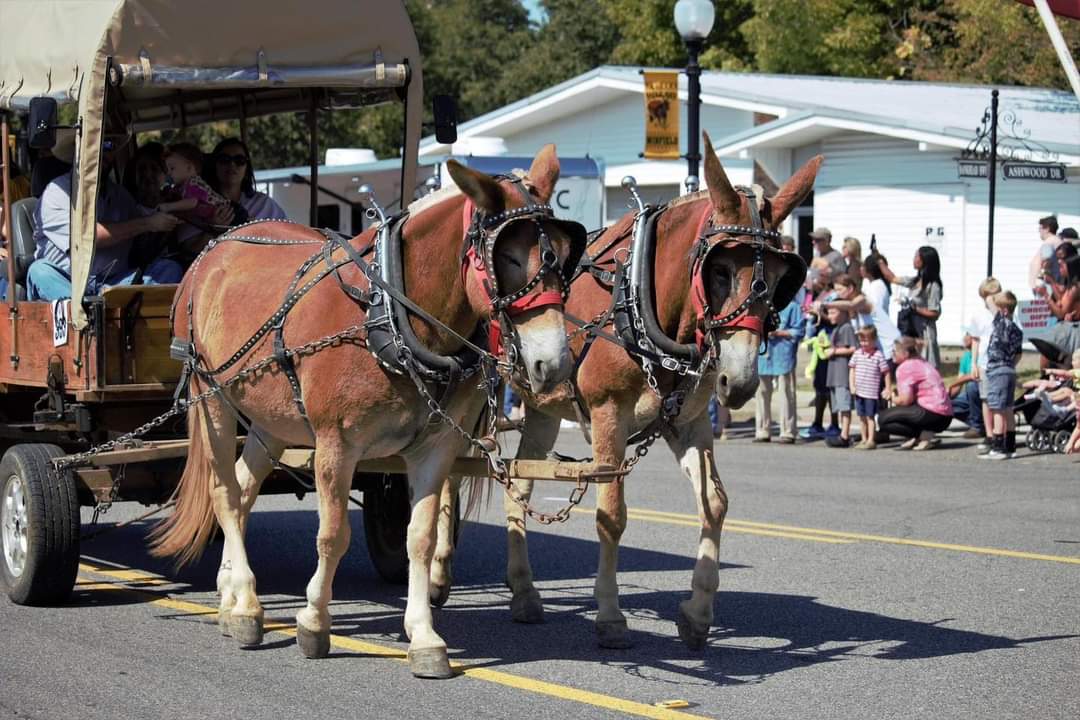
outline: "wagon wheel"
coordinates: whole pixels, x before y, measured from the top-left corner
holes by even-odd
[[[411,509],[408,497],[408,482],[406,476],[386,474],[363,494],[363,505],[364,531],[369,555],[379,575],[386,581],[396,584],[406,584],[408,580],[407,529],[411,514]],[[453,531],[454,542],[456,546],[461,527],[460,502],[454,502],[455,513]]]
[[[408,495],[408,482],[406,476],[386,474],[363,493],[363,508],[364,530],[368,553],[379,575],[388,582],[396,584],[406,584],[408,575],[408,561],[406,545],[407,529],[411,513]]]
[[[1064,454],[1069,440],[1071,436],[1071,432],[1067,430],[1059,430],[1053,437],[1052,449],[1055,453]]]
[[[12,602],[25,605],[41,605],[61,603],[69,596],[75,584],[79,557],[80,512],[74,477],[69,473],[53,474],[50,461],[65,454],[61,448],[48,444],[19,444],[8,449],[0,462],[0,578]]]

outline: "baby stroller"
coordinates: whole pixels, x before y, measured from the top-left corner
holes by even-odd
[[[1073,409],[1064,413],[1055,411],[1052,405],[1035,398],[1024,402],[1028,404],[1034,403],[1035,407],[1030,420],[1030,428],[1026,436],[1026,446],[1033,452],[1047,452],[1064,453],[1069,439],[1076,425],[1076,413]]]

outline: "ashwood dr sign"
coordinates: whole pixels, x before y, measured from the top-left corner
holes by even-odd
[[[1057,163],[1007,162],[1003,163],[1003,178],[1008,179],[1023,179],[1047,182],[1058,182],[1063,183],[1067,182],[1064,164]]]
[[[1046,163],[1007,161],[1002,164],[1002,175],[1005,179],[1016,180],[1014,179],[1067,183],[1065,165],[1058,163]],[[959,178],[988,178],[988,162],[984,160],[957,160],[957,170]]]

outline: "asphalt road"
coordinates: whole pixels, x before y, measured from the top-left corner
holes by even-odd
[[[509,620],[500,496],[464,530],[455,568],[456,588],[435,622],[464,673],[448,681],[416,681],[402,660],[403,588],[381,582],[366,555],[359,511],[355,513],[353,546],[335,584],[335,638],[330,659],[305,661],[288,631],[314,565],[315,505],[312,498],[262,497],[249,530],[249,550],[269,620],[283,623],[258,650],[241,650],[214,627],[216,548],[196,567],[176,574],[144,551],[144,523],[84,543],[81,581],[68,607],[26,609],[0,598],[0,718],[457,718],[654,716],[861,718],[1080,717],[1080,467],[1070,458],[1044,455],[1001,463],[976,462],[968,444],[953,439],[929,454],[750,444],[745,426],[716,450],[733,503],[724,539],[716,626],[704,653],[688,652],[678,639],[673,620],[677,603],[688,591],[697,535],[692,497],[666,448],[658,445],[627,480],[632,519],[620,555],[622,602],[637,644],[631,650],[601,650],[595,646],[591,592],[597,547],[590,515],[576,512],[564,526],[531,530],[533,567],[547,608],[547,624],[523,627]],[[569,487],[548,483],[536,492],[544,509],[560,507]],[[142,508],[128,504],[110,511],[109,522],[139,513]],[[564,431],[562,449],[582,453],[582,440]],[[685,700],[690,706],[665,712],[655,702]]]

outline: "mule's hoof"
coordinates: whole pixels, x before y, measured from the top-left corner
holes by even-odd
[[[443,585],[439,585],[431,584],[429,588],[429,600],[432,607],[439,608],[443,607],[448,600],[451,588],[449,584]]]
[[[526,624],[540,624],[545,621],[544,610],[540,595],[534,587],[528,590],[517,592],[513,594],[510,607],[513,621]]]
[[[222,636],[226,637],[230,637],[229,624],[231,620],[231,611],[225,610],[219,608],[217,622],[219,630]]]
[[[598,643],[600,647],[611,649],[624,649],[632,647],[633,643],[630,639],[626,620],[624,619],[609,621],[597,621],[596,626],[598,638]]]
[[[228,633],[243,647],[254,647],[259,645],[263,642],[264,631],[261,617],[239,616],[232,614],[228,622]]]
[[[297,624],[296,630],[297,644],[303,655],[309,659],[320,659],[328,656],[331,644],[329,631],[323,632],[318,632],[306,629],[302,624]]]
[[[678,632],[681,640],[686,644],[688,648],[694,651],[699,651],[704,650],[709,633],[710,626],[706,624],[697,623],[686,614],[682,607],[680,607],[676,621]]]
[[[415,677],[433,679],[446,679],[453,676],[450,666],[446,649],[435,647],[414,650],[410,649],[407,656],[410,670]]]

